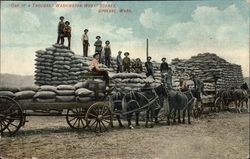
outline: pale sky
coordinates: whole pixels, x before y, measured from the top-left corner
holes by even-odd
[[[147,37],[149,40],[149,54],[154,60],[159,61],[162,57],[166,57],[169,64],[173,58],[188,58],[199,53],[209,52],[214,53],[232,63],[242,65],[243,72],[244,76],[249,76],[249,2],[242,0],[223,0],[217,1],[158,1],[154,2],[146,1],[141,2],[137,1],[121,2],[123,1],[109,2],[18,2],[13,1],[9,2],[1,2],[1,73],[8,73],[24,75],[34,75],[35,51],[49,47],[56,42],[57,34],[57,25],[59,20],[59,16],[64,16],[66,20],[70,21],[72,29],[72,50],[77,54],[82,55],[82,50],[81,37],[85,28],[89,29],[90,46],[88,54],[93,55],[95,38],[97,35],[101,35],[103,43],[107,40],[111,41],[112,52],[115,57],[119,50],[130,52],[130,56],[133,58],[139,57],[145,60],[145,42]],[[130,9],[133,13],[98,13],[98,8],[70,8],[66,7],[60,8],[42,8],[32,7],[32,3],[41,4],[100,4],[115,4],[117,10],[122,9]],[[11,7],[13,3],[27,5],[23,7]]]

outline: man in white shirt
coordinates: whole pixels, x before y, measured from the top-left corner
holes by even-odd
[[[88,47],[90,46],[89,41],[88,34],[87,36],[88,30],[89,29],[85,29],[84,32],[83,36],[82,34],[82,40],[81,38],[83,45],[83,56],[86,57],[88,56]]]

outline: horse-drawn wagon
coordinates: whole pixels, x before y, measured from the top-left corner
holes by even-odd
[[[13,135],[25,124],[27,116],[65,116],[68,124],[71,128],[79,130],[87,128],[92,131],[97,132],[103,132],[107,130],[112,124],[112,111],[109,106],[108,102],[104,99],[112,92],[113,88],[109,87],[108,89],[100,89],[100,82],[95,82],[94,78],[102,78],[97,76],[88,76],[89,81],[94,87],[95,97],[93,101],[83,102],[65,102],[61,103],[55,102],[48,103],[30,102],[20,102],[14,98],[4,96],[0,96],[0,133],[9,136]],[[63,110],[63,112],[54,114],[49,113],[48,110]],[[99,93],[103,93],[103,97],[99,97]],[[105,88],[107,86],[104,84]]]

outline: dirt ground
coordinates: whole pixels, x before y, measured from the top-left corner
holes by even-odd
[[[204,116],[200,119],[192,119],[192,124],[179,124],[168,126],[163,122],[153,128],[146,128],[143,126],[134,129],[118,128],[118,125],[114,130],[101,134],[97,134],[85,131],[79,132],[71,130],[63,117],[28,117],[29,122],[23,127],[19,131],[15,137],[2,137],[0,140],[0,155],[5,159],[20,159],[24,158],[53,159],[61,158],[72,159],[141,159],[228,159],[245,159],[249,157],[249,114],[245,113],[240,114],[229,112],[220,112],[222,113],[212,114]]]

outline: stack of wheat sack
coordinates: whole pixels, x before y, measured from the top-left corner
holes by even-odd
[[[145,75],[142,74],[132,73],[117,73],[119,74],[115,74],[112,76],[112,80],[113,86],[115,86],[116,87],[118,91],[125,90],[129,91],[130,90],[140,90],[138,89],[145,85]]]
[[[199,79],[203,80],[205,84],[205,88],[207,91],[211,90],[211,91],[215,89],[215,88],[225,88],[229,86],[239,86],[243,81],[241,66],[233,64],[231,64],[225,60],[217,56],[216,54],[212,53],[205,53],[201,54],[201,53],[196,56],[192,56],[191,58],[187,60],[173,59],[171,64],[175,66],[176,70],[176,75],[182,67],[183,68],[185,69],[187,73],[195,73]],[[217,84],[215,86],[215,82],[217,79]]]
[[[70,84],[75,84],[81,80],[81,78],[80,74],[83,70],[83,68],[86,68],[86,64],[82,64],[84,63],[83,61],[83,57],[78,55],[74,55],[72,58],[72,60],[70,65],[69,76]]]
[[[71,67],[70,65],[72,60],[72,56],[75,54],[70,50],[66,49],[66,47],[62,45],[58,45],[56,44],[54,45],[53,45],[56,49],[54,53],[53,69],[52,76],[52,80],[51,84],[57,86],[57,85],[66,84],[70,84],[71,82],[69,78],[69,74]]]
[[[71,85],[58,85],[56,91],[55,90],[56,94],[56,102],[74,102],[75,100],[75,87]]]
[[[52,68],[54,56],[53,54],[53,50],[55,50],[55,48],[51,48],[47,51],[41,50],[36,51],[36,57],[35,62],[36,60],[35,67],[35,84],[38,85],[49,85],[51,84],[52,72],[53,66]]]
[[[57,87],[48,85],[43,85],[42,87],[41,85],[39,89],[33,97],[35,102],[47,103],[56,102],[56,95]]]

